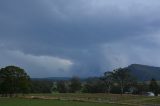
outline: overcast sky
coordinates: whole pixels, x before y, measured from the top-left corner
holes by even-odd
[[[60,77],[77,75],[82,77],[102,75],[105,71],[110,71],[119,67],[125,67],[133,63],[149,65],[160,66],[160,0],[0,0],[0,67],[4,67],[8,65],[16,65],[25,69],[31,77]]]

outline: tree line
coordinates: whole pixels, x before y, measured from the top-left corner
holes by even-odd
[[[73,93],[77,92],[88,93],[106,93],[121,94],[121,95],[125,93],[132,94],[144,94],[147,92],[152,92],[157,96],[159,92],[160,94],[160,89],[158,84],[156,80],[154,78],[150,80],[152,81],[147,82],[137,81],[135,77],[133,77],[129,70],[126,68],[119,68],[112,71],[106,72],[105,72],[103,76],[99,77],[97,77],[87,78],[86,80],[82,81],[78,77],[74,77],[69,81],[58,81],[54,83],[53,82],[53,87],[52,91],[62,93]]]
[[[69,80],[58,80],[58,81],[39,79],[31,79],[24,69],[21,68],[16,66],[8,66],[0,69],[0,95],[3,96],[10,96],[10,97],[18,95],[16,94],[36,93],[81,93],[108,93],[121,94],[121,95],[125,93],[136,94],[142,94],[146,92],[152,91],[155,95],[158,95],[159,91],[160,91],[159,86],[156,80],[152,78],[150,82],[140,82],[136,80],[137,79],[133,77],[130,72],[131,71],[126,68],[119,68],[112,71],[105,72],[103,76],[97,77],[91,77],[84,80],[82,80],[78,77],[74,76]]]

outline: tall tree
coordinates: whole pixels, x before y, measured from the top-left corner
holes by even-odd
[[[21,67],[12,66],[8,66],[6,67],[1,69],[0,72],[0,78],[1,80],[0,85],[1,93],[5,96],[7,96],[9,93],[11,97],[13,94],[20,93],[27,93],[29,89],[30,85],[30,79],[29,74],[28,76],[24,69],[19,68]]]
[[[67,93],[68,91],[67,85],[65,81],[58,81],[57,84],[57,91],[60,93]]]
[[[106,88],[105,92],[110,93],[111,87],[113,84],[113,73],[111,72],[106,72],[103,74],[105,75],[100,78],[103,82],[104,81]]]
[[[73,77],[70,81],[70,92],[74,93],[80,90],[81,88],[81,82],[79,77]]]
[[[103,81],[98,77],[92,77],[87,79],[86,79],[85,83],[84,83],[82,91],[85,93],[104,93],[106,90],[106,86],[104,82],[105,81]]]
[[[158,94],[159,87],[155,79],[153,77],[150,82],[149,87],[150,91],[152,91],[155,95],[156,97]]]
[[[31,93],[51,93],[52,92],[52,88],[53,82],[49,80],[39,79],[32,79],[31,82]]]
[[[126,68],[120,68],[113,70],[113,78],[119,83],[121,90],[121,96],[124,92],[124,88],[125,84],[128,84],[130,80],[131,76],[129,70]]]

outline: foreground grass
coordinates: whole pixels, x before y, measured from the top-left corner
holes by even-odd
[[[71,101],[67,101],[55,100],[51,100],[35,99],[22,99],[16,98],[12,98],[10,99],[0,99],[0,106],[125,106],[123,105],[114,104],[98,103],[85,102]]]
[[[146,96],[130,95],[126,95],[120,96],[122,95],[106,94],[80,94],[82,93],[76,94],[68,93],[62,94],[56,93],[58,94],[32,94],[32,96],[43,97],[43,96],[49,98],[61,100],[81,101],[90,102],[107,103],[117,104],[121,104],[125,105],[126,104],[134,106],[142,105],[146,106],[144,105],[158,105],[160,106],[160,97],[150,97]]]
[[[66,94],[60,93],[62,94],[59,93],[55,94],[32,94],[27,96],[43,97],[45,97],[54,99],[67,100],[79,100],[83,101],[98,102],[108,102],[106,103],[110,102],[113,103],[111,102],[121,103],[136,102],[134,101],[140,102],[145,101],[143,100],[150,99],[148,100],[155,98],[160,98],[158,97],[149,97],[145,96],[129,95],[123,95],[123,96],[115,94],[106,94],[102,93],[96,94],[85,94],[77,93],[79,94],[71,93],[64,93]]]
[[[121,95],[105,94],[80,94],[82,93],[76,94],[60,94],[56,93],[58,94],[31,94],[21,98],[0,98],[0,106],[160,106],[160,97],[151,97],[143,96],[127,95],[119,96]]]

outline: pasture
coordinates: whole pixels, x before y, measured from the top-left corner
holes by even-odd
[[[160,106],[160,97],[150,97],[144,96],[126,95],[122,95],[124,96],[109,94],[111,95],[105,94],[60,94],[56,93],[58,94],[34,94],[26,95],[25,97],[11,98],[0,98],[0,106]]]
[[[83,102],[74,101],[70,101],[54,100],[48,100],[32,99],[21,99],[15,98],[17,99],[1,99],[0,102],[0,106],[118,106],[114,104],[99,103]]]

